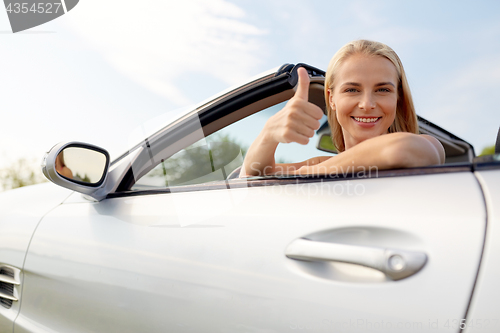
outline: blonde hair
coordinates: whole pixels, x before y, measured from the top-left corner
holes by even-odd
[[[388,129],[388,133],[401,132],[419,133],[418,122],[410,90],[402,63],[397,54],[388,46],[383,43],[365,40],[357,40],[344,45],[332,58],[327,69],[325,81],[325,94],[327,114],[332,134],[332,141],[339,153],[345,151],[345,145],[342,128],[337,119],[334,111],[332,111],[330,104],[328,91],[333,89],[335,75],[338,71],[341,65],[351,56],[357,54],[361,54],[369,56],[380,56],[385,58],[392,62],[396,69],[398,74],[398,97],[395,120]]]

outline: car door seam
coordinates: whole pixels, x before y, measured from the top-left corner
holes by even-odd
[[[487,237],[488,224],[489,212],[485,194],[483,186],[481,181],[474,170],[472,173],[478,184],[483,201],[485,210],[485,225],[482,244],[481,251],[479,258],[479,263],[477,268],[476,275],[474,281],[469,299],[463,318],[467,323],[467,317],[469,313],[474,295],[480,272],[485,250]],[[464,325],[463,328],[459,326],[459,332],[464,332],[468,325]]]
[[[52,208],[42,215],[34,229],[32,233],[29,241],[26,250],[21,269],[20,280],[21,281],[19,303],[19,308],[15,317],[13,321],[12,332],[13,333],[15,332],[15,328],[16,322],[21,312],[22,308],[22,304],[24,288],[24,269],[28,253],[33,239],[40,224],[47,215],[64,203],[73,193],[72,191],[67,197],[63,199],[60,203]]]

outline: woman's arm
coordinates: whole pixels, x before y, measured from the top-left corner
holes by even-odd
[[[58,171],[60,174],[67,178],[73,179],[73,175],[71,170],[67,167],[65,166],[59,171]]]
[[[274,167],[267,165],[262,171],[258,168],[252,169],[253,166],[251,164],[250,167],[249,172],[246,172],[245,165],[243,163],[240,173],[239,177],[245,177],[259,175],[279,175],[292,174],[299,169],[304,166],[312,166],[323,162],[332,157],[333,156],[320,156],[309,159],[301,162],[293,163],[274,163],[274,155],[272,160]]]
[[[362,142],[340,154],[313,166],[303,166],[294,172],[296,174],[337,174],[364,171],[374,168],[378,170],[413,167],[443,164],[445,159],[445,154],[444,149],[439,141],[432,136],[424,135],[418,135],[410,133],[393,133],[372,138]]]
[[[299,79],[296,93],[288,102],[284,108],[270,118],[266,123],[262,131],[250,147],[247,153],[240,173],[240,177],[247,176],[258,176],[266,174],[274,174],[285,170],[293,171],[305,165],[313,165],[307,161],[297,163],[276,165],[274,156],[276,149],[279,143],[285,143],[296,142],[300,144],[305,145],[309,142],[309,138],[313,137],[315,132],[320,127],[319,120],[323,117],[323,112],[318,106],[308,102],[309,83],[310,81],[307,72],[304,68],[298,68]]]

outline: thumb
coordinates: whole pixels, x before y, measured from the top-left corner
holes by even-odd
[[[305,68],[302,67],[297,70],[298,75],[298,79],[297,88],[295,95],[295,97],[298,97],[307,101],[308,99],[309,87],[310,81],[309,76]]]

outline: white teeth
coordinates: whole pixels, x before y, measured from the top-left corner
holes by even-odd
[[[354,117],[355,120],[359,122],[363,122],[368,123],[375,122],[380,118],[360,118]]]

